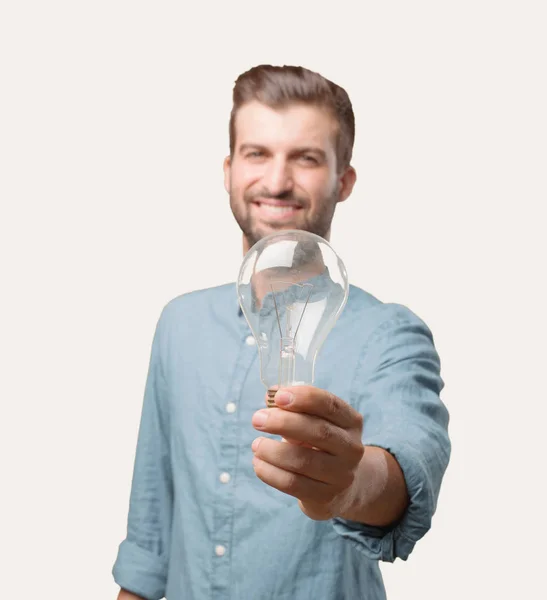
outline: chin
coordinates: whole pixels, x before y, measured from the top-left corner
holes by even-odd
[[[259,229],[255,230],[255,236],[258,240],[271,234],[282,231],[298,229],[302,229],[298,225],[293,223],[294,224],[286,224],[263,226]]]

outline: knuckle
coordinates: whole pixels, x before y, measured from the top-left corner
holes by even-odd
[[[364,453],[364,447],[361,441],[360,436],[359,437],[351,435],[346,431],[343,434],[341,439],[343,443],[344,449],[344,453],[350,461],[358,463],[360,461]]]
[[[295,493],[297,489],[298,483],[298,478],[296,474],[292,473],[288,473],[286,477],[285,488],[287,492],[291,493]]]
[[[339,411],[339,405],[337,397],[332,393],[328,391],[327,400],[327,409],[328,415],[332,417],[336,415]]]
[[[327,442],[331,440],[333,433],[329,423],[323,421],[318,424],[317,430],[317,437],[322,443]]]
[[[360,440],[359,442],[352,442],[350,446],[350,450],[351,450],[353,456],[355,456],[356,461],[360,461],[362,458],[364,454],[365,450],[363,445]]]
[[[304,453],[297,456],[294,462],[295,469],[301,472],[308,472],[312,466],[312,457],[308,453]]]

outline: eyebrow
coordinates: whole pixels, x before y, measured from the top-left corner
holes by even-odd
[[[320,156],[324,161],[327,157],[325,151],[320,148],[316,147],[308,146],[303,147],[298,147],[292,150],[290,154],[297,154],[297,155],[309,153],[310,154],[316,154]],[[243,143],[239,148],[239,152],[244,152],[252,149],[255,150],[261,150],[266,151],[268,150],[266,146],[260,144],[248,143]]]
[[[266,150],[266,147],[262,145],[258,144],[248,143],[246,143],[241,145],[238,149],[239,152],[243,152],[251,149],[255,149]]]

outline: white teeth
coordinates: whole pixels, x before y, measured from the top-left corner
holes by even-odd
[[[294,207],[290,206],[275,206],[271,205],[261,204],[261,208],[264,210],[273,214],[277,214],[279,215],[283,214],[287,214],[294,211],[295,209]]]

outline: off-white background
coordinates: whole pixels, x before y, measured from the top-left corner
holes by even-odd
[[[178,293],[234,280],[241,260],[241,240],[222,185],[221,163],[228,147],[227,129],[233,81],[240,72],[260,62],[302,64],[344,85],[354,104],[358,130],[354,162],[360,176],[353,195],[337,212],[331,241],[346,263],[351,280],[386,301],[405,303],[431,325],[442,360],[454,449],[433,527],[408,560],[383,567],[389,599],[545,598],[545,470],[546,362],[545,228],[547,136],[545,12],[543,2],[460,0],[456,2],[209,2],[71,1],[31,2],[8,0],[0,7],[0,51],[1,349],[1,546],[2,598],[109,599],[118,593],[109,572],[124,534],[135,442],[153,330],[163,305]]]

